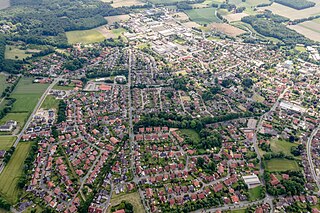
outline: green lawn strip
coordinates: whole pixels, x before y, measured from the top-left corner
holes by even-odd
[[[270,160],[265,161],[266,166],[266,170],[270,172],[275,172],[291,170],[292,171],[299,171],[300,169],[296,161],[294,160],[292,160],[282,159],[275,158]]]
[[[0,195],[9,202],[9,203],[14,204],[18,201],[19,195],[21,191],[17,186],[17,184],[21,175],[22,175],[24,162],[27,157],[33,142],[22,142],[17,145],[16,149],[11,158],[9,162],[6,166],[3,171],[0,175]]]
[[[0,150],[9,150],[12,146],[16,138],[15,136],[0,136]]]
[[[249,189],[249,199],[250,201],[259,200],[257,199],[261,198],[262,194],[262,186],[257,186],[257,187]]]

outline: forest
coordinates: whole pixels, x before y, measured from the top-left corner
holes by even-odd
[[[315,6],[315,3],[310,1],[304,0],[275,0],[275,2],[298,10],[309,8]]]
[[[96,0],[71,0],[12,0],[11,3],[12,7],[6,10],[0,11],[0,19],[11,23],[17,27],[17,34],[12,34],[10,37],[11,40],[21,40],[27,43],[40,44],[48,44],[63,47],[67,46],[67,40],[65,35],[65,31],[90,29],[108,23],[103,17],[108,16],[123,14],[127,13],[129,9],[127,8],[112,8],[109,4]]]

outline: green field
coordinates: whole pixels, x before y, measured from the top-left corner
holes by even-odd
[[[0,150],[9,150],[12,146],[16,138],[17,137],[11,136],[0,136]]]
[[[51,95],[48,95],[44,101],[41,106],[41,108],[48,109],[56,109],[57,111],[59,103],[59,102],[60,101]]]
[[[150,0],[148,1],[154,4],[161,4],[170,3],[174,3],[183,1],[185,0]]]
[[[130,202],[133,206],[133,212],[141,213],[145,212],[144,208],[141,202],[140,197],[138,193],[139,192],[134,192],[136,193],[121,194],[113,196],[112,195],[112,199],[110,201],[110,206],[115,206],[121,203],[121,201],[125,201],[123,200]],[[108,208],[107,212],[109,213],[111,212],[111,208]]]
[[[16,46],[12,45],[6,45],[5,56],[6,59],[21,60],[26,58],[30,56],[32,56],[32,54],[30,54],[26,53],[26,50],[23,50]]]
[[[247,0],[243,2],[242,0],[230,0],[229,2],[230,4],[234,4],[238,7],[247,7],[256,6],[260,4],[264,4],[269,3],[271,2],[268,0]]]
[[[76,87],[72,86],[62,86],[56,85],[52,88],[55,90],[72,90]]]
[[[262,197],[262,186],[257,186],[257,187],[250,189],[249,190],[249,200],[252,201],[257,200]]]
[[[101,33],[94,29],[90,30],[88,30],[72,31],[66,32],[67,40],[68,38],[68,43],[72,44],[79,43],[89,44],[88,43],[100,42],[104,40],[105,40],[105,38]]]
[[[179,131],[184,135],[188,136],[191,140],[196,142],[200,142],[200,137],[199,135],[195,130],[191,129],[180,129]]]
[[[290,151],[291,151],[291,147],[295,147],[299,145],[298,144],[292,143],[286,141],[274,139],[273,140],[272,139],[270,143],[271,147],[271,150],[276,153],[281,152],[282,152],[286,155],[291,156],[293,156]]]
[[[19,127],[23,127],[28,117],[29,113],[23,112],[25,113],[9,113],[4,117],[0,120],[0,124],[3,124],[10,120],[14,120],[17,121]]]
[[[16,149],[9,162],[6,166],[3,171],[0,175],[0,195],[10,203],[13,204],[17,202],[19,197],[20,189],[17,188],[17,184],[20,176],[22,173],[24,162],[30,150],[32,143],[28,143],[22,142],[17,145]]]
[[[2,94],[2,93],[5,89],[7,87],[6,80],[6,76],[2,74],[0,74],[0,94]]]
[[[48,86],[48,84],[37,84],[33,83],[33,78],[29,78],[25,77],[23,78],[21,78],[21,79],[13,92],[10,97],[15,98],[16,98],[16,102],[13,104],[13,108],[11,112],[24,112],[31,113],[42,95],[45,91]]]
[[[198,23],[203,25],[212,23],[213,22],[221,22],[221,20],[216,17],[215,12],[216,14],[216,9],[214,8],[203,8],[201,9],[197,9],[187,10],[186,13],[190,19],[191,20]]]
[[[279,159],[275,159],[277,158],[265,161],[266,166],[266,170],[271,172],[286,171],[288,170],[299,171],[300,169],[296,161],[295,160]]]

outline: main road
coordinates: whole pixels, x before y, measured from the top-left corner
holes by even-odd
[[[307,155],[309,164],[311,171],[312,176],[318,188],[319,189],[318,194],[320,194],[320,182],[318,177],[315,171],[314,165],[313,163],[311,151],[311,147],[312,141],[314,137],[320,129],[320,124],[316,129],[315,128],[308,139],[307,144],[306,150],[307,148]]]

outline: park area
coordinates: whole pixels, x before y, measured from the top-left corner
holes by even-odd
[[[291,160],[285,159],[273,158],[275,159],[267,160],[265,162],[265,167],[267,171],[272,172],[277,172],[290,170],[291,171],[299,171],[300,169],[296,161],[295,160]]]
[[[196,22],[202,25],[207,25],[213,22],[217,22],[220,23],[221,21],[216,15],[216,9],[211,7],[212,8],[206,8],[187,10],[186,13],[192,21]]]
[[[32,144],[31,142],[25,143],[26,142],[22,142],[17,145],[16,149],[9,162],[6,166],[3,171],[0,175],[0,195],[10,203],[13,204],[17,202],[19,197],[20,189],[17,188],[17,184],[19,180],[19,178],[22,174],[24,162],[27,157],[30,150],[30,148]]]
[[[136,212],[141,213],[145,212],[145,211],[140,199],[140,194],[139,196],[138,192],[133,193],[123,194],[118,195],[114,195],[110,201],[110,207],[113,206],[115,206],[119,204],[123,201],[126,201],[132,204],[133,206],[133,212]],[[108,208],[108,213],[111,213],[111,208]]]

